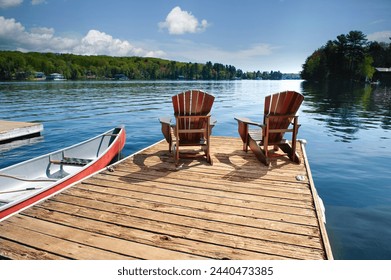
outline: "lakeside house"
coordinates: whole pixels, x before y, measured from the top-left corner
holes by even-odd
[[[390,82],[391,82],[391,67],[389,68],[387,68],[375,67],[375,72],[372,78],[373,81]]]

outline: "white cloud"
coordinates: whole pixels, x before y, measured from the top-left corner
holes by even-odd
[[[26,31],[25,27],[14,19],[6,19],[0,15],[0,49],[27,51],[47,52],[66,53],[70,53],[86,55],[99,55],[122,56],[138,56],[161,57],[166,54],[162,51],[154,51],[136,47],[126,40],[122,40],[114,38],[110,35],[96,30],[90,30],[85,37],[81,38],[63,37],[55,36],[55,29],[43,27],[36,28]]]
[[[168,29],[169,34],[177,35],[181,35],[187,33],[196,33],[204,31],[207,28],[208,24],[207,20],[203,19],[201,22],[189,12],[181,10],[182,9],[178,6],[173,8],[167,16],[165,21],[159,23],[160,29]]]
[[[11,39],[13,36],[13,34],[19,34],[23,32],[24,32],[24,27],[20,23],[15,21],[15,19],[5,19],[4,17],[0,16],[0,36],[4,38],[10,37]]]
[[[0,8],[6,9],[5,8],[15,7],[21,5],[23,2],[23,0],[0,0]],[[31,4],[34,5],[38,5],[46,2],[46,0],[31,0]]]
[[[391,37],[391,31],[380,31],[382,32],[377,32],[367,35],[367,39],[370,41],[387,42],[389,42]]]
[[[100,31],[96,30],[90,30],[87,34],[81,41],[79,45],[75,47],[73,52],[76,53],[86,55],[92,55],[103,54],[113,56],[150,56],[159,57],[165,54],[161,51],[148,51],[141,48],[137,48],[127,41],[113,38],[112,36]]]
[[[65,52],[74,46],[78,42],[74,39],[70,38],[55,37],[53,28],[34,28],[27,32],[25,28],[21,23],[15,21],[15,19],[7,19],[1,16],[0,17],[0,46],[2,49],[6,49],[26,51],[57,52]]]
[[[24,1],[22,0],[0,0],[0,8],[6,8],[18,6]]]

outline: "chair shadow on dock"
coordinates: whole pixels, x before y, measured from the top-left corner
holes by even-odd
[[[127,170],[120,178],[121,181],[128,183],[136,183],[142,181],[154,181],[165,178],[171,173],[176,173],[181,170],[185,170],[193,168],[197,166],[201,166],[210,167],[210,164],[203,159],[196,158],[192,159],[186,159],[182,161],[180,166],[176,167],[172,155],[169,151],[165,150],[160,150],[149,153],[141,153],[135,154],[132,158],[132,164],[136,169]]]
[[[139,177],[141,176],[143,181],[151,181],[163,178],[174,172],[180,174],[186,170],[206,174],[210,172],[216,175],[219,174],[219,180],[238,182],[248,182],[255,181],[267,176],[268,172],[282,170],[293,163],[287,158],[280,158],[278,160],[273,160],[269,166],[262,165],[251,153],[247,153],[239,149],[227,153],[221,152],[211,153],[217,166],[212,166],[203,158],[196,155],[192,158],[181,159],[181,166],[176,166],[171,153],[167,150],[158,150],[151,153],[140,153],[133,155],[132,163],[139,168],[136,170],[129,170],[127,174],[121,177],[122,181],[129,183],[140,181]],[[183,173],[183,176],[188,176],[188,173]]]
[[[282,159],[278,162],[273,160],[268,168],[262,165],[254,159],[249,158],[248,154],[241,150],[238,150],[231,153],[217,153],[214,155],[219,162],[225,165],[230,168],[234,169],[222,177],[222,179],[233,181],[242,182],[248,182],[257,180],[267,175],[268,172],[279,169],[283,169],[285,165],[293,164],[287,159]],[[257,166],[257,168],[253,167]]]
[[[267,169],[263,168],[257,172],[253,172],[250,177],[245,170],[249,170],[254,169],[254,163],[252,160],[246,159],[245,152],[239,151],[235,151],[231,153],[217,153],[214,155],[218,161],[233,171],[229,171],[221,178],[228,181],[241,182],[248,182],[256,180],[261,178],[267,174]],[[242,152],[244,156],[240,155]]]
[[[161,150],[163,151],[158,151],[152,154],[136,154],[134,157],[133,163],[140,167],[142,169],[148,170],[173,171],[173,172],[194,167],[195,166],[201,166],[210,167],[210,164],[203,158],[197,154],[192,157],[184,159],[181,159],[181,163],[177,168],[170,152],[165,150]]]

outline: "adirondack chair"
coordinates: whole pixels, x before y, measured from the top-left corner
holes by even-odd
[[[171,117],[163,117],[159,118],[161,125],[162,132],[169,145],[169,152],[173,151],[174,158],[176,166],[179,166],[179,157],[194,157],[194,153],[181,153],[182,146],[200,146],[204,153],[208,163],[213,164],[210,154],[210,137],[212,128],[216,122],[212,120],[210,113],[215,97],[201,90],[188,90],[172,97],[172,101],[175,119],[175,124],[171,124]]]
[[[270,165],[270,159],[274,157],[287,155],[293,162],[300,163],[300,159],[296,151],[296,143],[299,126],[298,121],[298,117],[296,113],[304,99],[302,94],[292,91],[286,91],[270,95],[265,97],[264,112],[264,116],[263,123],[254,122],[247,118],[239,117],[234,117],[238,122],[238,131],[243,143],[243,150],[247,152],[249,147],[258,159],[266,165]],[[283,138],[286,132],[291,132],[292,138],[290,143]],[[249,126],[256,126],[258,129],[250,131]],[[274,146],[274,150],[269,150],[269,146]],[[285,153],[276,153],[281,149]]]

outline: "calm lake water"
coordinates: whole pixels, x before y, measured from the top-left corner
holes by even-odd
[[[262,121],[264,96],[283,90],[295,90],[304,94],[305,100],[299,112],[301,126],[299,137],[308,141],[307,151],[316,187],[326,206],[327,228],[335,259],[391,259],[391,89],[386,87],[339,85],[312,85],[297,81],[243,81],[189,82],[183,81],[131,82],[48,82],[0,83],[0,119],[18,121],[39,122],[44,125],[43,135],[37,138],[0,145],[0,168],[80,142],[118,125],[125,125],[127,132],[127,143],[122,154],[129,155],[162,139],[158,117],[172,114],[171,96],[187,89],[202,89],[214,94],[216,98],[212,113],[219,120],[213,135],[237,136],[237,125],[233,117],[239,115]]]

